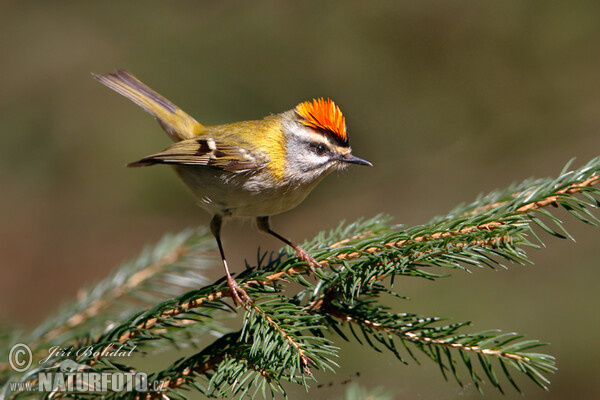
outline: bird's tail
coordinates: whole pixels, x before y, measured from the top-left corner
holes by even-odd
[[[200,123],[179,108],[144,84],[129,72],[122,70],[117,70],[113,73],[105,74],[93,74],[94,78],[106,86],[134,102],[140,106],[155,117],[163,128],[169,135],[173,141],[179,141],[192,138],[199,134],[204,128]]]

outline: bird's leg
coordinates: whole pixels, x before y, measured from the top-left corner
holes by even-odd
[[[220,237],[220,232],[222,224],[222,216],[217,214],[213,218],[210,225],[211,231],[215,237],[217,242],[221,257],[222,262],[226,273],[228,287],[229,287],[233,301],[237,304],[240,305],[249,311],[248,304],[253,304],[252,300],[245,290],[240,287],[239,285],[231,275],[228,266]]]
[[[268,216],[265,217],[257,217],[257,226],[259,230],[275,237],[291,247],[297,252],[297,255],[300,260],[306,262],[311,272],[316,273],[315,268],[321,266],[307,251],[300,247],[296,245],[288,239],[273,231],[270,226],[270,221]]]

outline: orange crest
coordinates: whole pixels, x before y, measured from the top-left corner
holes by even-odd
[[[335,139],[343,144],[347,144],[347,139],[345,119],[340,109],[332,100],[320,98],[298,104],[295,110],[302,119],[303,124],[314,129],[327,133],[332,134]]]

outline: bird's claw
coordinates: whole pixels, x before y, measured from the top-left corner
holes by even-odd
[[[310,270],[313,274],[316,274],[316,269],[314,268],[320,267],[320,265],[308,252],[303,249],[299,247],[298,246],[295,250],[297,251],[297,255],[300,260],[307,263]]]
[[[254,303],[245,290],[240,287],[233,277],[229,276],[227,278],[227,282],[230,292],[232,298],[235,304],[241,306],[248,311],[250,311],[250,305]]]

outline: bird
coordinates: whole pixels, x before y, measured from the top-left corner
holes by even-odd
[[[196,198],[200,207],[212,215],[210,230],[217,243],[231,296],[234,302],[242,306],[252,303],[252,299],[231,275],[221,238],[221,229],[225,218],[255,218],[258,230],[273,236],[294,249],[299,259],[307,264],[312,273],[320,265],[308,252],[271,228],[270,217],[291,210],[301,203],[320,181],[331,172],[343,170],[350,164],[373,166],[370,162],[353,155],[348,140],[345,118],[340,109],[331,99],[321,97],[299,103],[291,110],[267,116],[262,119],[206,126],[199,122],[125,70],[117,70],[113,73],[92,74],[97,81],[134,102],[154,117],[174,143],[163,150],[130,163],[126,167],[140,167],[161,164],[170,165]]]

